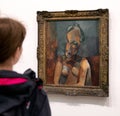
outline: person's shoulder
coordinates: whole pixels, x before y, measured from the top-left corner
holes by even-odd
[[[84,69],[88,68],[89,67],[89,63],[87,59],[85,57],[83,58],[82,59],[80,63],[80,66]]]

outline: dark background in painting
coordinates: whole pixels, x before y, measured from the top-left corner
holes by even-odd
[[[85,39],[85,41],[81,43],[81,44],[78,54],[83,57],[85,57],[99,55],[99,20],[75,20],[77,21],[73,20],[75,21],[52,21],[52,25],[54,22],[55,26],[56,34],[56,39],[58,40],[58,44],[57,55],[64,55],[65,51],[66,39],[67,28],[72,25],[76,23],[79,24],[84,33]]]

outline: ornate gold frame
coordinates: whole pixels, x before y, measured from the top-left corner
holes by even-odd
[[[109,33],[108,35],[109,27],[109,13],[108,9],[99,9],[97,10],[87,10],[83,11],[71,10],[55,12],[41,11],[37,11],[38,32],[38,47],[37,51],[38,67],[38,76],[43,80],[44,84],[44,89],[49,93],[56,93],[70,95],[80,95],[91,96],[95,96],[108,97],[109,95],[109,81],[108,74],[109,54]],[[46,84],[46,30],[47,32],[46,26],[46,22],[48,21],[67,20],[81,20],[91,19],[99,19],[99,43],[100,61],[100,67],[99,74],[100,78],[99,79],[99,86],[88,86],[80,87],[76,86],[58,85],[50,84]]]

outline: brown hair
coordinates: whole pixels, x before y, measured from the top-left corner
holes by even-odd
[[[21,47],[26,34],[26,30],[24,26],[19,22],[13,19],[9,18],[0,18],[0,63],[2,63],[6,61],[7,59],[13,55],[14,55],[15,51],[16,51],[17,47]]]

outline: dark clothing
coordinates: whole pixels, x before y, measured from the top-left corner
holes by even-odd
[[[42,88],[41,80],[40,80],[36,82],[37,79],[32,79],[23,74],[18,74],[17,72],[11,71],[0,70],[0,116],[51,116],[51,113],[48,98],[45,92]]]

